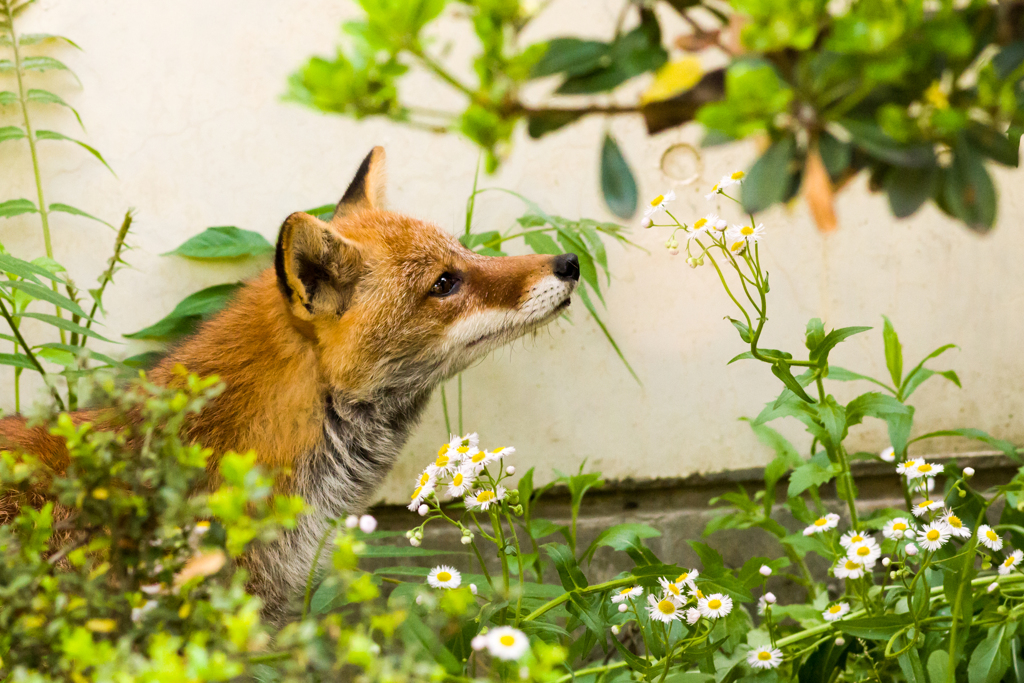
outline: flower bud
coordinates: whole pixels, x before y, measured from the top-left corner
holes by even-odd
[[[905,551],[908,556],[913,556],[917,555],[919,551],[916,545],[912,544],[906,544]]]
[[[620,629],[618,625],[612,625],[610,631],[611,629],[612,634],[617,635],[620,633]]]
[[[512,476],[515,474],[516,470],[514,466],[510,465],[506,467],[506,473],[508,476]]]
[[[891,562],[890,558],[889,557],[885,557],[883,558],[882,558],[881,562],[884,567],[886,567],[890,566]]]
[[[963,469],[963,476],[965,479],[974,476],[975,472],[974,468],[968,467],[967,467]]]
[[[911,529],[907,529],[907,530],[903,532],[903,536],[908,539],[912,539],[916,536],[915,535],[914,531]]]
[[[473,540],[471,536],[463,536],[460,540],[461,544],[466,545],[467,545],[471,544]]]
[[[410,530],[405,533],[405,537],[408,539],[409,539],[413,538],[414,534],[412,530]]]
[[[471,646],[474,651],[482,651],[486,647],[487,643],[487,638],[482,635],[476,635],[471,641]]]
[[[959,497],[961,498],[965,498],[966,496],[966,491],[959,489],[958,492]]]
[[[766,592],[763,597],[766,604],[772,605],[776,604],[777,599],[775,595],[771,592]]]
[[[522,506],[520,505],[516,505],[511,508],[511,509],[513,513],[517,516],[521,516],[524,514],[524,510]]]
[[[993,581],[987,588],[987,593],[991,593],[998,589],[999,585],[997,581]]]
[[[623,603],[619,605],[618,610],[621,614],[622,613],[626,612],[628,608],[626,604],[624,603]]]
[[[421,504],[417,510],[419,515],[422,516],[426,516],[426,515],[429,511],[429,506],[426,504]]]
[[[410,540],[410,545],[414,547],[419,547],[421,543],[420,539],[415,536],[408,540]]]
[[[367,534],[372,533],[377,529],[377,521],[372,515],[363,515],[359,518],[358,523],[359,527],[362,532]]]
[[[640,224],[641,228],[646,229],[651,227],[652,222],[650,218],[648,217],[644,217],[646,218],[643,218]]]
[[[890,574],[890,578],[891,580],[895,580],[897,577],[898,576],[896,571],[891,571]]]
[[[478,594],[478,590],[476,584],[470,582],[469,586],[470,590],[473,595],[477,595]]]
[[[1005,615],[1008,611],[1005,605],[1000,605],[997,609],[997,613],[1001,615]]]
[[[359,517],[355,515],[349,515],[345,521],[345,526],[349,529],[355,529],[359,524]]]
[[[771,576],[773,570],[769,566],[765,565],[761,565],[759,572],[762,576],[767,577]]]
[[[844,638],[840,636],[841,637],[837,637],[835,641],[835,645],[840,647],[846,644],[844,643],[846,642]]]
[[[680,252],[678,248],[679,247],[673,247],[668,249],[668,251],[671,256],[675,256],[679,254]]]
[[[691,268],[695,268],[697,267],[697,263],[695,258],[693,257],[688,257],[686,260],[687,266],[688,264]]]

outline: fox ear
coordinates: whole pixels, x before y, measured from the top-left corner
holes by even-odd
[[[358,248],[333,232],[327,224],[310,215],[299,212],[289,216],[282,226],[276,248],[275,267],[279,287],[296,315],[304,320],[319,314],[341,315],[349,306],[354,289],[363,269],[363,262]]]
[[[385,187],[386,183],[385,162],[385,153],[383,147],[375,146],[364,159],[351,183],[336,208],[334,217],[369,209],[384,209],[386,200]]]

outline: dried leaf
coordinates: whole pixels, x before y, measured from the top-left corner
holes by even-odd
[[[837,228],[837,220],[834,208],[834,193],[828,173],[817,148],[815,147],[809,151],[805,165],[803,189],[805,198],[820,232],[831,232]]]
[[[226,562],[226,555],[222,550],[218,549],[212,551],[196,554],[174,578],[174,584],[176,588],[199,576],[207,577],[215,574],[221,570]]]

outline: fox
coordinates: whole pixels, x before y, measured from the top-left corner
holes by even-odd
[[[282,492],[302,495],[308,510],[273,542],[251,547],[239,562],[250,572],[250,591],[262,599],[264,617],[279,624],[293,612],[292,604],[304,587],[320,541],[338,518],[364,511],[395,462],[436,387],[498,348],[551,323],[569,307],[581,273],[576,254],[489,257],[472,252],[439,226],[386,209],[385,151],[378,145],[366,156],[328,221],[300,212],[290,214],[280,227],[273,265],[244,285],[228,305],[168,353],[147,375],[157,385],[172,385],[177,365],[201,376],[219,376],[224,390],[184,425],[184,438],[212,449],[206,487],[217,485],[217,453],[254,450],[259,464],[271,471],[287,472],[279,485]],[[0,444],[34,454],[57,472],[68,466],[64,441],[14,415],[0,421]],[[94,419],[95,414],[83,410],[71,416],[78,422]]]

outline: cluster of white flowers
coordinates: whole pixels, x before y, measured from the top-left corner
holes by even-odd
[[[678,225],[677,230],[683,230],[688,251],[691,244],[696,238],[707,237],[723,248],[734,254],[740,254],[749,246],[761,241],[765,233],[764,224],[750,225],[733,225],[729,227],[727,222],[714,213],[710,213],[696,220],[692,226]],[[645,228],[651,227],[657,214],[668,211],[667,205],[677,198],[672,190],[654,198],[645,210],[641,225]],[[745,176],[744,171],[737,171],[723,177],[704,198],[710,200],[722,193],[725,189],[742,182]],[[680,245],[673,232],[664,245],[674,255],[679,253]],[[695,267],[702,262],[702,254],[696,257],[692,256],[688,259],[688,263]]]
[[[733,610],[733,602],[730,596],[720,593],[705,595],[698,589],[695,581],[699,575],[699,570],[686,570],[674,579],[667,577],[657,578],[661,588],[660,594],[650,593],[647,597],[647,610],[650,618],[667,624],[683,619],[691,626],[702,618],[715,619],[727,616]],[[636,609],[634,599],[643,596],[644,590],[640,585],[631,585],[614,592],[610,598],[611,602],[618,605],[619,612],[626,612],[631,608]]]
[[[409,509],[424,515],[429,511],[429,506],[424,509],[427,500],[442,492],[453,498],[463,497],[467,508],[485,511],[505,498],[508,490],[501,486],[473,488],[481,474],[489,464],[499,462],[516,451],[511,447],[504,447],[488,451],[479,447],[479,437],[475,432],[464,436],[453,437],[450,442],[441,446],[434,461],[418,477],[408,505]]]

